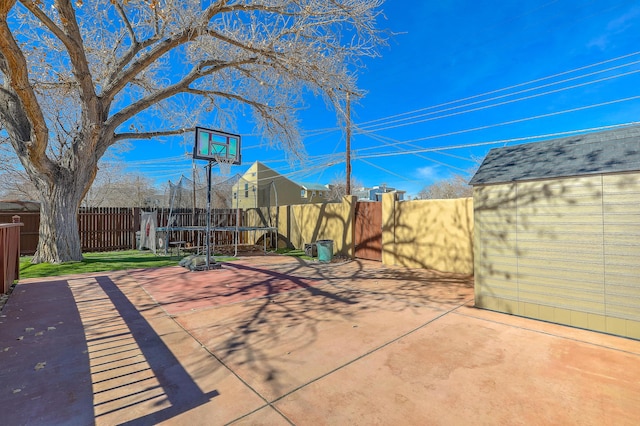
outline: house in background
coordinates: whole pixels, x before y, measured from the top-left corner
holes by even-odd
[[[490,151],[470,183],[474,188],[474,215],[475,303],[477,307],[634,338],[640,339],[640,189],[640,126],[495,149]]]
[[[329,196],[330,188],[326,185],[311,183],[300,183],[300,197],[301,201],[296,204],[309,203],[320,203],[329,202]]]
[[[355,191],[353,195],[357,196],[358,201],[382,201],[382,194],[396,191],[397,195],[397,199],[402,202],[407,191],[399,190],[389,187],[385,184],[381,184],[381,185],[368,188],[362,188]]]
[[[326,185],[299,183],[291,180],[261,163],[256,161],[238,180],[233,186],[233,206],[242,209],[265,207],[270,207],[278,205],[291,205],[311,203],[328,202],[329,189]]]

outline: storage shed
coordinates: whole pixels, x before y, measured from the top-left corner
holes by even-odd
[[[474,189],[474,244],[475,302],[477,307],[624,336],[640,339],[640,127],[627,127],[621,129],[501,148],[491,150],[470,182]]]

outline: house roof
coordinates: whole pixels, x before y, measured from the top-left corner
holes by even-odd
[[[17,212],[24,211],[22,212],[33,211],[40,212],[40,203],[35,201],[11,200],[0,200],[0,211],[13,211]]]
[[[299,185],[306,189],[306,190],[319,191],[326,191],[328,190],[327,186],[321,184],[313,183],[300,183]]]
[[[640,171],[640,125],[608,131],[587,134],[513,146],[493,149],[489,152],[478,170],[469,183],[473,185],[477,185],[584,175]]]

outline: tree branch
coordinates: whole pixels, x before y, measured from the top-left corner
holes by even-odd
[[[129,34],[132,43],[132,47],[138,44],[137,38],[133,28],[130,21],[127,16],[125,11],[121,3],[116,1],[112,3],[116,6],[115,7],[122,19]]]
[[[107,102],[111,102],[115,96],[141,72],[153,64],[161,57],[176,47],[184,43],[190,39],[190,30],[180,32],[176,37],[165,39],[148,53],[133,63],[125,70],[124,69],[128,63],[123,60],[119,66],[119,71],[106,86],[102,94],[102,98]],[[137,52],[132,51],[124,57],[132,59],[136,56]],[[140,44],[140,51],[143,47]],[[152,41],[149,45],[153,45]]]
[[[101,97],[107,102],[111,102],[115,96],[141,72],[153,64],[156,60],[176,47],[191,41],[198,32],[206,32],[208,24],[213,17],[219,14],[236,11],[253,11],[257,10],[283,14],[284,7],[270,7],[262,5],[252,5],[240,4],[228,6],[228,0],[221,0],[206,8],[198,25],[188,27],[173,36],[163,40],[148,53],[132,63],[129,62],[141,51],[157,42],[158,38],[152,38],[142,43],[138,43],[134,37],[132,41],[133,47],[121,60],[116,71],[111,76],[108,83]],[[127,19],[123,10],[123,19]]]
[[[67,49],[72,65],[73,74],[78,82],[82,101],[85,106],[82,110],[83,114],[87,114],[90,123],[98,123],[102,122],[103,116],[101,106],[96,94],[88,62],[83,44],[83,39],[76,18],[75,12],[70,0],[57,0],[58,8],[61,18],[62,24],[68,37],[61,39]]]
[[[21,140],[12,140],[18,154],[24,153],[24,145],[26,143],[29,160],[42,172],[51,175],[52,165],[46,157],[46,151],[48,140],[48,131],[43,113],[35,93],[29,81],[28,64],[9,27],[7,19],[9,10],[15,2],[5,2],[0,10],[0,53],[3,58],[3,66],[8,85],[17,97],[14,113],[23,113],[29,124],[29,135],[24,134],[26,129],[13,129],[15,137],[19,135]]]
[[[123,133],[119,133],[114,136],[115,141],[135,139],[150,139],[156,137],[169,136],[178,135],[194,131],[196,128],[183,128],[183,129],[155,131],[151,132],[138,132],[140,133],[133,132]]]
[[[161,101],[169,98],[179,93],[186,93],[190,92],[189,86],[200,78],[217,72],[225,68],[234,67],[255,62],[255,58],[251,58],[246,60],[233,63],[219,63],[216,61],[204,61],[199,64],[186,76],[180,82],[164,88],[124,108],[107,120],[107,128],[114,132],[117,127],[140,112]]]
[[[104,115],[98,98],[96,94],[88,62],[83,44],[82,36],[78,25],[73,7],[70,0],[57,0],[56,5],[63,28],[58,27],[44,12],[38,3],[28,0],[20,0],[23,5],[37,18],[62,42],[66,49],[72,65],[72,71],[76,79],[80,93],[80,99],[84,106],[82,110],[83,119],[91,123],[100,123]],[[89,142],[86,149],[92,149],[97,137],[91,138],[87,137],[78,141],[82,143]]]
[[[39,6],[40,2],[36,3],[31,0],[20,0],[24,7],[28,9],[36,18],[60,40],[66,45],[65,41],[68,37],[61,28],[56,25],[49,17]]]
[[[119,2],[115,2],[115,6],[129,34],[131,41],[131,45],[128,50],[118,62],[118,64],[110,75],[107,80],[107,85],[109,86],[125,68],[136,55],[143,50],[159,40],[158,34],[142,42],[139,42],[130,21],[127,16],[125,10]],[[102,94],[110,102],[111,96]]]

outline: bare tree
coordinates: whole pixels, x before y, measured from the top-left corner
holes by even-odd
[[[40,199],[38,193],[34,185],[30,181],[28,177],[24,171],[16,170],[8,167],[0,176],[0,193],[2,198],[10,200],[21,200],[32,201]]]
[[[436,182],[422,189],[418,194],[418,199],[450,199],[470,197],[473,195],[472,187],[467,183],[470,178],[456,174],[450,178]]]
[[[12,162],[17,161],[13,152],[11,146],[7,137],[3,137],[0,134],[0,174],[1,174],[7,171],[13,170]]]
[[[355,73],[363,57],[375,55],[385,36],[376,28],[383,0],[174,0],[4,0],[0,4],[0,132],[6,132],[24,170],[38,192],[41,205],[40,239],[34,262],[58,262],[82,259],[76,214],[77,209],[96,176],[98,162],[108,148],[122,141],[177,135],[188,131],[196,119],[228,129],[236,112],[251,111],[258,132],[293,152],[302,151],[295,112],[307,91],[325,97],[329,104],[337,105],[336,90],[357,91]]]
[[[106,164],[100,163],[98,167],[99,171],[91,186],[86,192],[82,202],[83,207],[143,207],[148,199],[152,198],[158,191],[149,179],[138,173],[125,173],[120,152],[111,149],[105,156]],[[14,152],[7,152],[11,145],[7,144],[0,144],[0,198],[15,200],[39,200],[39,193],[24,170],[20,167]]]
[[[150,201],[158,197],[159,190],[156,188],[151,180],[139,174],[135,173],[124,174],[120,173],[101,173],[87,193],[84,198],[83,204],[88,207],[144,207],[153,203]]]
[[[339,201],[347,194],[346,187],[346,180],[343,174],[335,177],[329,185],[329,189],[328,199],[332,201]],[[355,191],[363,187],[363,184],[356,178],[350,178],[351,194],[355,194]]]

